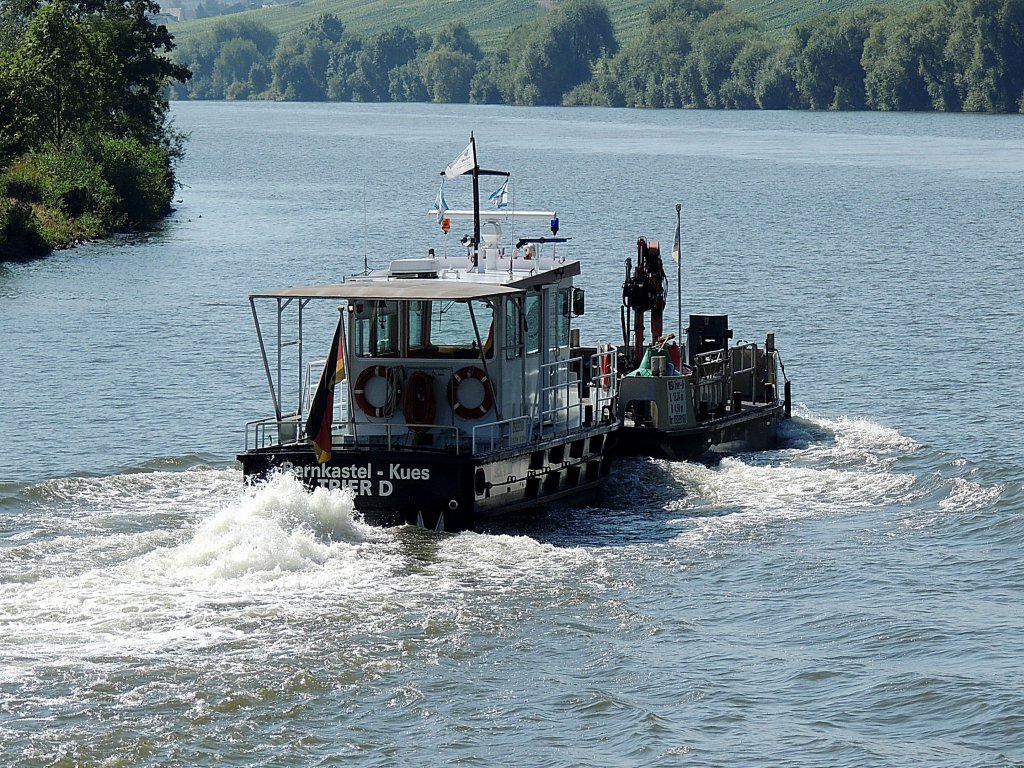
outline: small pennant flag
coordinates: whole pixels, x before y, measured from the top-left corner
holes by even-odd
[[[489,196],[488,200],[493,203],[495,207],[500,209],[507,207],[508,187],[509,180],[506,178],[504,182],[500,188],[496,190]]]
[[[441,177],[440,187],[435,200],[435,208],[437,216],[437,222],[440,224],[448,207],[444,196],[445,176]]]
[[[471,170],[476,166],[475,148],[475,144],[472,140],[459,156],[445,169],[444,173],[447,178],[455,178]]]
[[[680,221],[678,215],[678,209],[677,211],[677,228],[676,226],[672,250],[672,259],[678,264],[680,263],[681,255],[681,240]]]
[[[332,444],[332,424],[334,405],[334,391],[336,384],[344,379],[345,375],[344,355],[342,346],[342,325],[343,315],[336,329],[330,353],[323,369],[309,412],[306,424],[306,433],[312,441],[318,463],[324,463],[330,460]]]

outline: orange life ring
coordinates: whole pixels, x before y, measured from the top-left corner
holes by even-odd
[[[417,370],[410,375],[406,381],[403,404],[403,412],[406,421],[414,431],[422,431],[428,428],[424,425],[433,424],[436,414],[436,404],[433,386],[433,377],[423,371]]]
[[[374,365],[365,369],[356,380],[353,392],[357,406],[368,416],[377,417],[390,416],[394,411],[396,402],[399,396],[399,392],[394,372],[391,368],[381,365]],[[365,392],[366,386],[370,380],[377,377],[384,378],[388,391],[384,403],[377,407],[368,401]]]
[[[449,382],[447,390],[448,400],[456,415],[466,419],[479,419],[493,407],[494,401],[492,387],[485,371],[477,366],[466,366],[455,372]],[[470,377],[480,382],[483,388],[483,397],[480,403],[474,407],[468,407],[461,402],[458,396],[461,383]]]

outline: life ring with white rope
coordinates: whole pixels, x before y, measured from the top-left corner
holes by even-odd
[[[365,369],[356,380],[353,392],[356,404],[366,415],[379,418],[389,416],[393,414],[400,392],[395,372],[392,368],[382,365],[374,365]],[[366,386],[372,380],[379,377],[385,379],[386,393],[384,403],[378,406],[371,404],[366,395]]]

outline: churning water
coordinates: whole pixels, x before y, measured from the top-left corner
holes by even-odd
[[[175,104],[178,126],[192,133],[177,214],[157,233],[87,246],[0,270],[0,764],[16,766],[769,765],[1024,766],[1024,557],[1024,434],[1018,418],[1024,385],[1024,282],[1021,278],[1024,124],[1019,118],[913,115],[657,112],[382,105],[198,104]],[[725,459],[715,466],[642,460],[619,462],[600,507],[562,510],[483,533],[450,535],[363,526],[344,492],[306,492],[287,476],[250,490],[232,464],[245,421],[270,411],[245,295],[252,290],[326,281],[418,251],[439,170],[461,150],[474,129],[484,165],[510,169],[519,206],[558,209],[588,292],[582,335],[616,341],[622,264],[639,236],[671,240],[675,201],[684,204],[684,311],[729,312],[738,338],[776,332],[799,406],[780,450]]]

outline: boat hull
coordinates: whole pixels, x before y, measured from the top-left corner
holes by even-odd
[[[310,488],[348,489],[353,493],[355,508],[366,522],[377,525],[410,524],[432,529],[451,531],[474,529],[491,520],[554,503],[584,504],[593,499],[607,479],[616,431],[611,426],[521,448],[480,455],[357,447],[333,448],[330,460],[320,465],[309,444],[280,445],[246,451],[238,456],[246,482],[257,482],[276,471],[290,472]]]
[[[644,456],[672,460],[704,461],[722,455],[772,449],[777,446],[782,424],[786,417],[784,403],[772,403],[715,418],[688,428],[663,428],[623,426],[616,440],[616,451],[621,456]]]

